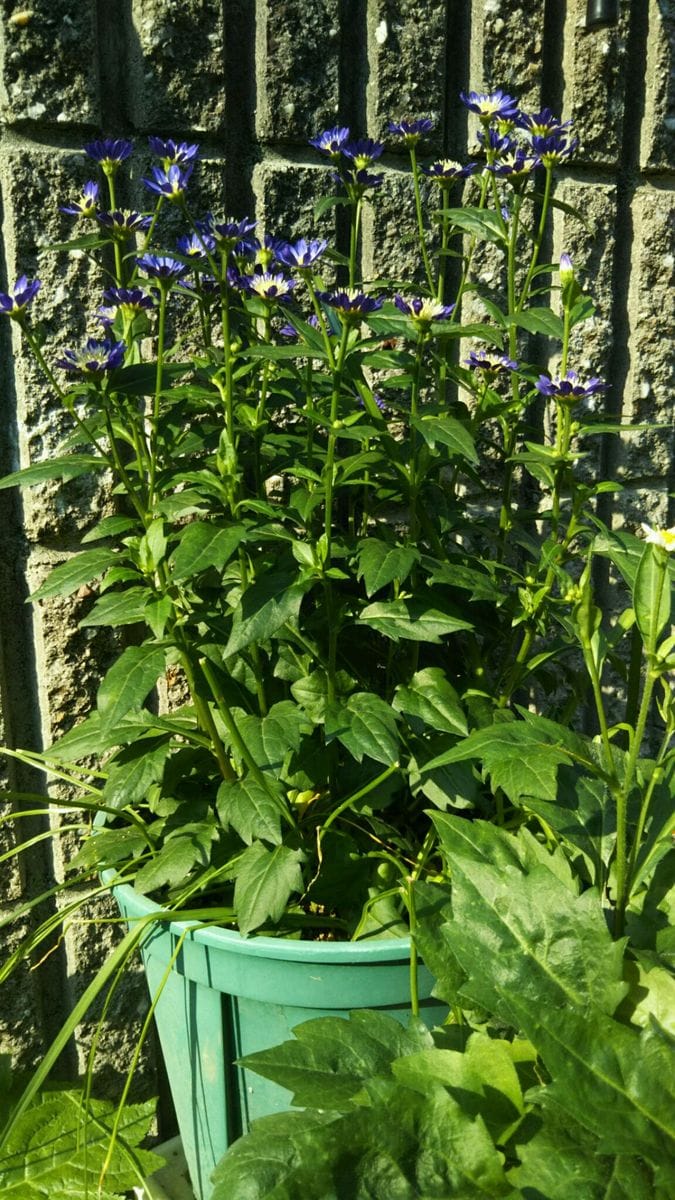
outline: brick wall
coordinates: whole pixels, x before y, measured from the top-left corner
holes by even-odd
[[[86,177],[80,145],[98,133],[144,140],[148,133],[201,142],[201,187],[215,211],[240,216],[254,212],[270,229],[288,236],[318,232],[312,214],[322,167],[306,139],[340,120],[360,133],[384,137],[387,118],[426,114],[437,119],[431,152],[462,158],[474,131],[456,96],[461,88],[502,86],[532,109],[546,104],[576,122],[581,149],[559,183],[556,196],[580,209],[583,220],[559,211],[550,253],[567,250],[592,278],[600,311],[576,347],[577,365],[610,380],[612,405],[633,421],[671,424],[675,85],[675,5],[672,0],[621,0],[618,25],[586,29],[583,0],[305,0],[32,0],[0,0],[0,289],[24,271],[45,281],[39,307],[49,354],[61,347],[60,329],[88,283],[87,261],[47,255],[46,244],[68,236],[68,223],[55,208],[62,195]],[[0,731],[6,745],[38,746],[71,726],[90,701],[109,648],[97,631],[78,629],[78,599],[25,606],[24,598],[76,545],[77,537],[106,501],[94,486],[80,480],[17,494],[0,493]],[[0,1050],[11,1047],[22,1065],[34,1061],[115,937],[105,906],[86,910],[101,923],[77,923],[37,972],[24,972],[0,990]],[[55,450],[62,430],[56,408],[5,320],[0,328],[0,473],[37,460]],[[646,430],[627,439],[599,469],[627,485],[616,520],[675,523],[668,492],[673,490],[672,435]],[[364,272],[392,274],[406,265],[397,216],[408,186],[392,144],[384,160],[386,181],[366,228]],[[23,856],[21,867],[4,865],[0,890],[0,919],[23,897],[48,891],[72,845],[66,835],[61,851],[42,841]],[[133,980],[106,1017],[105,1060],[111,1085],[122,1066],[146,1002],[141,987]],[[2,781],[25,791],[41,786],[28,770],[14,765]],[[64,1073],[78,1069],[92,1026],[62,1063]],[[0,853],[11,836],[0,824]],[[47,896],[42,915],[56,902]]]

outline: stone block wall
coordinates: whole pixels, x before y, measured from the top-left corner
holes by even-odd
[[[503,87],[532,109],[545,105],[576,122],[581,150],[557,183],[557,198],[575,206],[584,219],[558,211],[551,253],[567,250],[593,284],[599,312],[576,346],[578,366],[609,379],[613,408],[635,422],[664,427],[632,435],[599,468],[626,486],[615,521],[673,524],[672,361],[675,171],[674,0],[620,0],[618,24],[587,29],[585,0],[302,0],[31,0],[0,0],[0,291],[24,271],[45,281],[38,301],[48,357],[62,347],[59,334],[88,288],[88,261],[48,254],[47,243],[67,237],[69,223],[56,211],[59,200],[87,177],[81,143],[101,133],[144,141],[148,133],[200,142],[202,189],[214,211],[240,216],[254,212],[269,230],[291,237],[318,233],[312,213],[326,170],[306,142],[309,136],[339,122],[387,142],[385,185],[365,227],[364,276],[404,269],[408,251],[399,238],[399,207],[410,200],[400,152],[386,134],[387,118],[426,114],[437,122],[428,150],[433,154],[464,158],[476,128],[456,97],[461,88]],[[0,492],[0,715],[4,745],[39,747],[74,724],[92,698],[110,646],[99,631],[78,629],[80,598],[28,606],[24,602],[53,564],[64,560],[107,502],[99,490],[82,479],[18,493]],[[117,936],[104,901],[96,901],[70,923],[65,940],[36,949],[39,971],[26,968],[0,989],[0,1051],[10,1049],[21,1066],[38,1057]],[[0,322],[0,474],[54,452],[63,431],[53,398],[23,355],[10,321]],[[73,844],[67,831],[56,845],[40,839],[0,876],[0,922],[26,897],[45,894],[38,910],[43,917],[62,901],[50,894]],[[110,1085],[122,1069],[147,1002],[134,980],[106,1015],[103,1048]],[[3,783],[27,794],[43,786],[34,771],[2,759]],[[90,1022],[61,1065],[64,1075],[81,1069],[94,1025]],[[26,823],[25,836],[39,837],[44,825],[37,816]],[[10,826],[0,823],[0,854],[11,842]],[[139,181],[128,202],[143,203]],[[12,923],[5,928],[5,947],[15,935]]]

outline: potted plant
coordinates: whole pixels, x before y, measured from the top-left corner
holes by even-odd
[[[141,941],[158,1017],[173,1012],[165,1044],[177,1102],[189,1111],[181,1129],[198,1196],[207,1196],[210,1167],[245,1122],[251,1081],[218,1064],[224,1028],[237,1032],[225,1061],[285,1034],[257,1009],[258,1043],[241,1034],[242,1008],[234,1006],[224,1020],[222,995],[241,991],[256,1009],[260,975],[268,977],[276,1001],[290,962],[302,963],[299,1005],[306,1013],[327,1010],[335,963],[383,960],[385,981],[376,994],[350,985],[338,1008],[376,1004],[423,1015],[432,987],[407,936],[415,927],[415,887],[440,867],[430,807],[508,822],[512,797],[502,777],[483,790],[474,764],[484,732],[514,728],[518,703],[552,717],[577,706],[584,694],[574,658],[580,612],[594,638],[588,559],[597,527],[594,498],[613,485],[579,477],[576,464],[594,433],[609,426],[594,409],[605,388],[599,378],[580,378],[573,368],[576,328],[594,311],[570,260],[542,262],[555,168],[573,155],[577,139],[548,109],[532,115],[498,91],[462,95],[480,125],[474,163],[418,163],[418,146],[432,124],[424,118],[390,123],[411,152],[411,224],[419,245],[419,272],[408,281],[362,281],[357,274],[363,207],[377,201],[381,145],[338,126],[312,140],[339,188],[317,207],[346,206],[350,232],[343,254],[322,239],[278,240],[247,219],[193,214],[189,197],[199,148],[151,137],[159,162],[143,181],[156,202],[152,213],[119,208],[118,177],[133,154],[129,141],[101,139],[84,148],[103,173],[62,208],[86,230],[65,247],[101,257],[108,279],[96,317],[104,333],[48,359],[30,314],[40,283],[22,276],[0,305],[17,324],[72,424],[62,455],[4,478],[3,488],[98,471],[110,484],[111,510],[84,536],[85,548],[54,570],[32,598],[38,602],[88,586],[93,600],[81,624],[114,629],[118,651],[87,718],[42,755],[23,755],[76,786],[81,811],[98,819],[72,867],[104,876],[131,925],[114,964]],[[523,334],[551,338],[552,375],[523,358]],[[485,253],[500,265],[501,294],[478,286],[472,268]],[[184,232],[169,252],[161,226],[169,208],[184,218]],[[559,285],[554,310],[541,305],[542,277]],[[540,404],[549,410],[553,439],[537,434]],[[179,1053],[175,1021],[191,1020]],[[227,945],[235,955],[226,968],[215,961]],[[217,1103],[205,1087],[213,1075],[222,1095]],[[630,876],[624,861],[621,909]],[[468,203],[454,203],[464,182]]]

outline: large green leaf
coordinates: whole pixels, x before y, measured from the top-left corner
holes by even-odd
[[[510,314],[508,318],[510,324],[514,324],[532,333],[543,334],[557,341],[562,341],[564,330],[562,318],[555,313],[549,308],[542,307],[529,309],[516,313]]]
[[[312,580],[298,581],[297,576],[283,572],[277,573],[272,572],[263,576],[246,590],[235,612],[230,637],[224,650],[225,657],[229,657],[241,651],[253,642],[263,642],[267,640],[288,622],[296,622],[304,595]]]
[[[0,481],[0,491],[14,486],[30,486],[54,479],[68,480],[107,466],[106,461],[98,456],[81,454],[52,458],[21,469],[3,477]]]
[[[166,738],[158,744],[156,740],[139,738],[121,758],[117,758],[109,768],[108,777],[102,792],[102,799],[107,806],[120,808],[145,800],[151,786],[162,779],[165,765],[172,748],[170,743]]]
[[[137,586],[128,588],[122,591],[105,593],[98,598],[85,618],[80,621],[80,627],[101,626],[116,627],[143,621],[146,606],[154,594],[148,587]]]
[[[415,547],[407,546],[395,546],[376,538],[366,538],[359,544],[358,559],[358,577],[364,580],[366,592],[369,597],[394,580],[404,581],[415,563],[419,559],[419,553]]]
[[[209,522],[195,521],[187,526],[172,556],[172,576],[175,582],[190,578],[209,568],[222,569],[230,559],[246,533],[243,525],[220,527]]]
[[[140,707],[165,669],[167,650],[164,646],[151,643],[146,645],[127,647],[107,673],[98,691],[97,702],[103,732],[110,730],[127,715],[129,711]]]
[[[139,891],[149,893],[164,886],[173,887],[185,883],[194,867],[198,866],[204,868],[209,864],[211,844],[215,835],[215,830],[212,821],[184,823],[179,831],[166,839],[157,852],[137,873],[134,882]]]
[[[462,630],[469,630],[473,627],[471,623],[437,607],[426,604],[423,600],[410,599],[387,602],[376,602],[365,607],[359,615],[359,619],[385,636],[396,642],[402,639],[439,644],[443,636]]]
[[[118,1138],[105,1179],[103,1189],[99,1191],[99,1178],[110,1144],[116,1107],[111,1101],[90,1100],[86,1107],[77,1091],[55,1091],[46,1093],[19,1117],[0,1153],[0,1191],[7,1200],[81,1200],[88,1195],[106,1200],[127,1195],[131,1188],[162,1165],[162,1158],[138,1147],[148,1134],[154,1114],[154,1101],[124,1107]]]
[[[241,716],[237,721],[239,731],[250,753],[258,766],[273,773],[279,773],[290,752],[297,752],[300,748],[304,734],[311,732],[312,727],[305,713],[289,699],[273,705],[265,717],[261,718],[250,715]]]
[[[448,681],[444,671],[437,667],[430,667],[417,672],[407,686],[400,685],[396,690],[393,702],[394,709],[410,717],[415,718],[434,729],[460,736],[467,736],[466,718],[456,691]]]
[[[434,449],[437,443],[448,447],[452,455],[458,456],[475,464],[479,461],[473,439],[467,428],[456,418],[446,416],[427,415],[423,414],[411,420],[412,426],[419,431],[429,446]]]
[[[337,738],[360,763],[365,756],[387,765],[395,763],[399,756],[399,739],[396,718],[389,704],[373,693],[354,693],[345,704],[330,706],[326,713],[325,728],[327,742]]]
[[[671,610],[671,580],[665,553],[658,547],[648,544],[644,548],[637,569],[633,597],[633,602],[637,624],[646,645],[655,646],[659,635],[668,624]]]
[[[120,561],[120,556],[106,548],[98,548],[81,552],[54,568],[45,581],[29,598],[34,601],[57,595],[69,595],[81,586],[90,582],[114,563]]]
[[[239,862],[234,892],[234,903],[240,932],[245,935],[269,921],[278,922],[281,918],[291,895],[302,891],[303,884],[300,866],[303,857],[301,852],[284,845],[275,846],[271,851],[256,840],[243,854]]]
[[[257,838],[278,845],[281,841],[281,806],[284,798],[279,794],[277,801],[268,790],[251,777],[247,777],[242,780],[223,782],[218,790],[217,801],[217,811],[224,828],[233,827],[248,846]]]

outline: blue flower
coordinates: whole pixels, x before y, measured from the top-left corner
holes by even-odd
[[[468,358],[464,361],[465,365],[474,370],[480,370],[490,375],[494,375],[517,370],[519,364],[507,356],[491,353],[483,349],[468,352]]]
[[[133,153],[133,142],[123,139],[98,139],[84,145],[83,149],[86,154],[97,162],[106,170],[114,170]]]
[[[516,119],[517,126],[530,134],[546,137],[553,133],[557,133],[571,126],[571,120],[562,123],[552,112],[551,108],[545,107],[540,112],[532,114],[520,111]]]
[[[394,298],[394,303],[401,312],[412,318],[416,325],[421,328],[426,328],[434,321],[448,319],[453,311],[455,305],[445,305],[431,298],[415,298],[407,299],[397,294]]]
[[[561,403],[573,405],[598,393],[606,390],[608,385],[599,378],[593,377],[585,382],[581,380],[575,370],[568,370],[563,378],[554,379],[541,374],[534,387],[544,396],[555,399]]]
[[[529,153],[529,150],[519,146],[517,149],[508,151],[492,164],[487,169],[499,176],[522,179],[532,173],[541,163],[541,159]]]
[[[317,293],[320,299],[334,309],[345,318],[365,316],[381,308],[383,302],[381,298],[372,297],[353,288],[350,288],[331,293],[321,292]]]
[[[68,205],[59,206],[59,210],[63,213],[77,217],[90,217],[96,215],[97,206],[99,194],[99,184],[93,181],[88,181],[83,186],[80,198],[74,200]]]
[[[403,138],[407,145],[414,145],[422,136],[431,132],[434,127],[433,121],[429,118],[416,118],[418,119],[404,120],[396,122],[390,120],[387,126],[388,132]]]
[[[249,236],[257,225],[257,221],[245,217],[239,220],[232,218],[227,218],[222,222],[216,223],[210,213],[203,223],[198,223],[198,230],[203,230],[214,238],[217,248],[222,252],[228,252],[232,250],[238,253],[245,252],[254,247],[255,239]]]
[[[41,286],[41,281],[37,279],[29,281],[25,274],[17,279],[12,293],[0,293],[0,314],[8,315],[13,319],[22,319],[28,306],[34,299]]]
[[[544,136],[536,135],[532,137],[532,147],[534,152],[545,166],[551,166],[568,160],[575,152],[579,143],[578,138],[569,138],[567,134],[561,131]]]
[[[471,163],[464,165],[449,159],[442,159],[422,168],[424,174],[442,187],[448,187],[457,180],[466,178],[475,171],[477,164]]]
[[[488,121],[494,118],[505,119],[515,118],[518,112],[518,101],[504,93],[500,88],[491,93],[460,92],[460,98],[467,107],[484,121]]]
[[[96,218],[104,227],[108,229],[113,237],[120,240],[125,240],[137,232],[146,232],[150,227],[152,218],[148,215],[128,210],[117,210],[109,212],[97,212]]]
[[[316,262],[326,249],[327,245],[327,240],[312,240],[308,242],[303,238],[294,243],[278,243],[276,247],[276,258],[285,265],[292,268],[309,268]]]
[[[351,136],[349,128],[336,126],[329,130],[325,131],[316,137],[309,140],[309,144],[332,157],[339,157],[345,144]]]
[[[250,293],[268,301],[274,301],[287,300],[296,285],[296,281],[288,278],[280,273],[262,272],[257,272],[250,276],[241,276],[246,290]]]
[[[178,238],[176,242],[176,247],[179,252],[186,257],[204,260],[207,256],[207,252],[212,252],[215,248],[215,239],[210,235],[206,233],[201,234],[195,233],[187,235],[183,235]]]
[[[171,256],[165,255],[156,255],[148,253],[136,258],[136,263],[149,277],[164,280],[170,280],[179,279],[187,270],[186,265]]]
[[[56,365],[67,371],[79,372],[86,375],[100,375],[116,368],[122,364],[126,351],[125,342],[114,342],[110,339],[98,340],[90,337],[81,350],[65,349],[63,358],[58,360]]]
[[[154,309],[154,300],[140,288],[122,288],[114,287],[107,289],[104,293],[103,299],[107,305],[120,308],[125,315],[133,316],[144,310]]]
[[[160,167],[152,166],[151,171],[154,179],[143,178],[142,182],[150,190],[175,202],[182,200],[192,172],[193,163],[182,169],[179,165],[174,164],[169,166],[166,170]]]
[[[368,138],[361,138],[347,141],[342,145],[342,154],[353,162],[357,171],[367,169],[377,159],[381,156],[384,148],[383,144]]]
[[[485,150],[491,150],[496,155],[502,155],[507,153],[516,148],[516,144],[513,139],[508,133],[504,133],[493,127],[488,127],[487,130],[479,130],[477,133],[477,140],[480,146]]]
[[[193,166],[199,156],[199,146],[195,144],[189,144],[185,142],[176,142],[172,139],[164,140],[155,136],[149,136],[148,141],[152,152],[162,158],[165,169],[174,164],[185,167],[189,165]]]

